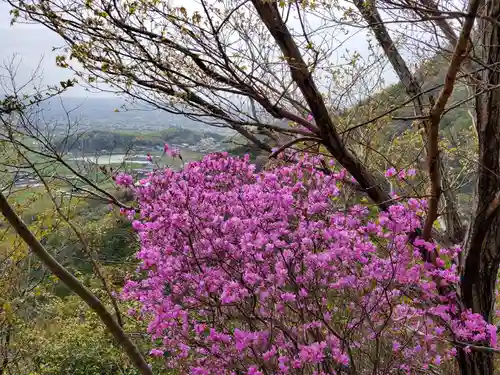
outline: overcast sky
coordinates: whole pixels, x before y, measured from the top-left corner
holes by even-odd
[[[63,45],[61,38],[56,34],[41,26],[37,25],[20,24],[10,25],[10,14],[9,16],[10,5],[0,1],[0,62],[3,63],[11,60],[13,55],[17,54],[17,59],[20,63],[18,74],[18,83],[22,83],[31,77],[33,71],[41,64],[43,83],[48,85],[56,84],[71,77],[71,71],[55,66],[55,58],[58,52],[52,52],[53,47]],[[73,96],[80,96],[84,97],[98,94],[86,92],[82,87],[75,87],[68,91],[68,95]]]
[[[56,84],[71,77],[71,71],[55,66],[55,58],[58,52],[53,52],[52,48],[64,45],[61,38],[56,34],[43,27],[38,25],[16,24],[13,26],[10,25],[9,5],[0,0],[0,62],[5,62],[11,59],[15,53],[20,63],[18,78],[18,83],[22,83],[29,79],[34,69],[41,63],[41,67],[43,79],[43,84]],[[346,41],[344,48],[356,49],[363,54],[363,50],[367,50],[365,46],[367,40],[361,33]],[[67,95],[84,97],[98,95],[95,93],[90,93],[81,87],[75,87],[68,91]],[[394,81],[395,75],[389,70],[382,73],[385,77],[386,81]],[[183,0],[183,3],[191,1]],[[102,95],[112,95],[108,93]]]

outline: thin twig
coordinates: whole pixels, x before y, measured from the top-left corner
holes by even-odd
[[[320,138],[311,136],[306,136],[308,137],[302,137],[293,139],[283,145],[269,155],[269,159],[275,158],[275,157],[288,148],[297,143],[301,142],[310,141],[314,141],[320,143],[321,143],[322,140]]]
[[[438,215],[438,206],[440,197],[442,192],[441,181],[439,147],[438,141],[439,133],[439,124],[447,103],[454,89],[456,78],[462,62],[466,57],[469,47],[469,37],[475,21],[475,15],[477,12],[480,4],[480,0],[472,0],[469,4],[468,16],[465,20],[454,52],[449,65],[445,80],[444,86],[437,100],[430,111],[430,120],[426,122],[428,142],[428,150],[427,154],[430,180],[431,184],[431,198],[429,199],[428,212],[423,229],[423,238],[427,239],[430,237],[433,224]]]

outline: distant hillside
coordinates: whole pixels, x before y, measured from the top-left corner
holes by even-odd
[[[202,152],[211,152],[227,148],[226,141],[227,137],[217,133],[195,131],[183,128],[168,128],[160,132],[152,132],[100,130],[92,130],[87,132],[74,134],[68,137],[59,138],[56,143],[57,149],[61,152],[69,152],[87,154],[91,153],[110,152],[114,153],[123,152],[130,149],[147,151],[162,150],[165,143],[175,147],[182,147]]]
[[[426,146],[425,138],[419,132],[420,121],[411,119],[415,116],[413,105],[402,84],[394,84],[376,93],[343,112],[337,120],[343,138],[348,145],[371,170],[378,171],[393,167],[397,169],[416,168],[420,177],[417,181],[427,181]],[[474,102],[466,100],[471,96],[465,82],[458,81],[447,104],[447,109],[440,123],[440,144],[441,154],[447,179],[457,193],[459,207],[464,219],[469,213],[471,194],[474,187],[474,175],[475,165],[470,161],[474,159],[476,143],[470,111],[474,108]],[[437,57],[422,65],[416,73],[424,90],[436,99],[442,88],[449,63],[442,57]],[[409,195],[426,193],[426,184],[419,184],[409,187],[405,186]],[[355,130],[347,132],[344,131],[361,124]],[[377,118],[373,123],[368,121]]]
[[[349,124],[352,125],[366,121],[370,118],[374,118],[387,112],[393,108],[399,107],[410,99],[403,85],[399,83],[388,86],[383,90],[375,93],[365,100],[361,101],[355,106],[346,110],[343,116],[349,119]],[[470,95],[464,83],[459,81],[455,86],[453,93],[447,105],[448,108],[456,107],[446,112],[440,124],[442,130],[450,130],[455,135],[464,135],[472,123],[468,110],[472,108],[473,101],[465,101]],[[442,88],[449,62],[441,56],[437,56],[433,59],[428,61],[420,67],[416,73],[423,90],[437,98]],[[412,126],[412,120],[404,120],[400,118],[410,118],[414,116],[413,102],[410,102],[390,113],[391,120],[384,132],[387,137],[391,138]]]

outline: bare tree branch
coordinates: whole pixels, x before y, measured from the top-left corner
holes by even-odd
[[[253,0],[252,2],[260,17],[279,46],[289,66],[291,75],[305,98],[320,129],[320,134],[325,146],[329,151],[355,178],[373,200],[383,208],[387,207],[390,197],[380,186],[376,180],[356,158],[345,147],[339,136],[321,96],[302,56],[279,12],[276,3],[258,0]]]
[[[442,190],[441,182],[442,178],[441,173],[438,139],[439,133],[439,124],[447,103],[453,91],[455,85],[455,81],[462,62],[466,57],[468,50],[469,38],[481,0],[471,0],[469,4],[468,16],[465,21],[456,44],[455,51],[450,62],[446,75],[444,87],[439,95],[437,100],[430,111],[430,120],[426,123],[428,140],[427,149],[428,166],[431,183],[431,197],[427,215],[423,230],[423,239],[429,239],[433,223],[437,218],[439,201]]]

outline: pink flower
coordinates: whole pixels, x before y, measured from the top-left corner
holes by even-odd
[[[247,375],[262,375],[264,374],[260,371],[258,369],[256,366],[252,366],[248,368]]]
[[[152,162],[153,162],[153,160],[152,156],[148,153],[146,156],[147,161]]]
[[[143,225],[140,221],[136,220],[132,222],[132,226],[136,231],[140,231],[144,229],[145,228],[144,223]]]
[[[150,351],[150,355],[152,356],[159,357],[163,356],[164,352],[165,351],[157,349],[153,349]]]
[[[312,114],[308,114],[307,117],[307,121],[309,121],[309,122],[313,121],[314,118]]]
[[[265,361],[268,361],[272,359],[276,354],[276,350],[277,349],[273,348],[272,349],[264,353],[263,354],[262,356]]]
[[[296,300],[296,298],[295,294],[291,293],[282,293],[281,295],[281,299],[286,302],[291,302]]]
[[[167,153],[169,149],[169,145],[166,143],[165,142],[164,146],[163,150],[164,148],[164,153]]]
[[[385,176],[388,177],[392,177],[396,175],[397,173],[396,169],[392,167],[387,170],[386,169]]]
[[[434,330],[436,335],[440,336],[441,335],[444,333],[445,329],[442,327],[436,327]]]
[[[324,351],[326,347],[326,342],[317,342],[306,346],[302,346],[299,353],[299,358],[301,359],[302,363],[306,363],[315,364],[322,362],[324,358]]]
[[[118,173],[120,174],[116,175],[114,179],[117,185],[129,186],[133,184],[133,180],[132,176],[129,175],[124,173]]]
[[[180,156],[180,150],[176,149],[171,149],[167,151],[168,155],[169,155],[173,158]]]
[[[490,341],[490,346],[494,348],[496,348],[497,342],[497,329],[495,325],[488,324],[487,327],[488,334]]]
[[[399,342],[395,341],[393,341],[392,348],[392,349],[394,352],[398,352],[399,351],[401,346]]]
[[[393,346],[397,359],[387,367],[387,373],[416,373],[426,366],[451,360],[452,346],[445,343],[449,340],[483,344],[484,339],[496,344],[496,330],[485,321],[481,315],[458,310],[455,294],[442,295],[438,286],[456,284],[459,280],[458,268],[447,260],[456,258],[460,248],[440,249],[441,268],[425,261],[420,251],[433,252],[437,243],[417,237],[409,246],[408,234],[420,229],[425,203],[423,199],[400,199],[384,211],[374,210],[371,203],[339,201],[348,176],[344,168],[327,175],[320,170],[322,160],[315,155],[297,154],[293,162],[275,166],[257,173],[247,157],[237,159],[221,153],[206,155],[202,160],[189,163],[181,170],[158,170],[148,178],[148,183],[132,187],[139,211],[125,210],[140,241],[138,272],[123,287],[123,298],[129,301],[136,312],[134,316],[148,327],[148,334],[168,350],[168,366],[182,366],[189,375],[278,373],[283,375],[304,370],[310,373],[327,358],[340,366],[350,366],[350,361],[345,349],[347,345],[357,352],[374,352],[377,338]],[[344,342],[335,335],[328,335],[329,324],[342,325],[351,332]],[[424,335],[400,336],[405,332],[424,331]],[[131,184],[131,178],[121,176],[117,179]],[[394,169],[388,171],[390,176],[398,175]],[[368,312],[371,323],[365,325]]]
[[[288,361],[289,361],[287,357],[281,356],[278,359],[278,366],[280,370],[284,373],[287,373],[289,368],[289,366],[287,366]]]
[[[190,375],[209,375],[210,373],[210,371],[209,370],[202,367],[193,367],[190,372]]]

